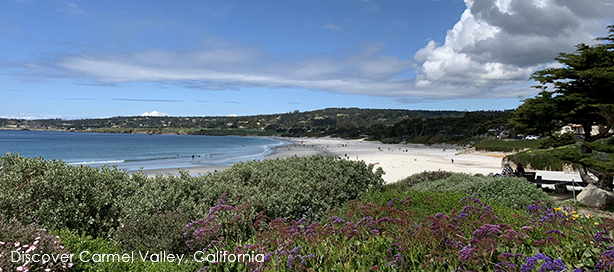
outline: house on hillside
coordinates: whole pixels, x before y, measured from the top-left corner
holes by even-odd
[[[557,132],[561,134],[570,132],[576,135],[583,135],[584,133],[584,128],[579,124],[568,124],[564,126]],[[600,126],[596,125],[593,125],[591,129],[591,135],[595,135],[600,133],[599,132]],[[610,133],[613,133],[612,129],[611,131],[610,129]]]

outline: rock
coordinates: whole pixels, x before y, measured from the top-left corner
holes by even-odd
[[[613,203],[614,203],[614,192],[609,192],[605,190],[599,188],[593,184],[589,184],[586,188],[583,189],[581,193],[577,195],[577,200],[584,205],[591,207],[603,208]]]

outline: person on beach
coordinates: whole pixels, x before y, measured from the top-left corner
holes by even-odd
[[[519,164],[518,162],[516,170],[514,173],[516,176],[520,177],[524,177],[525,170],[520,162]]]
[[[510,165],[511,164],[507,161],[504,162],[504,167],[501,174],[502,176],[507,177],[511,176],[513,173],[514,172]]]

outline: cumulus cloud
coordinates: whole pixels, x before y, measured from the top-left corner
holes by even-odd
[[[143,116],[153,116],[158,117],[163,116],[167,116],[167,114],[165,113],[159,112],[155,110],[151,112],[146,112],[140,115]]]
[[[603,22],[614,14],[614,3],[605,0],[585,1],[580,2],[571,0],[465,0],[467,8],[453,28],[447,32],[445,42],[441,44],[431,41],[414,55],[414,59],[421,64],[417,68],[416,88],[464,87],[473,88],[479,92],[474,95],[497,96],[497,92],[506,92],[526,82],[533,71],[554,64],[553,59],[560,52],[572,52],[575,45],[582,42],[589,43],[593,42],[597,34],[605,31]]]

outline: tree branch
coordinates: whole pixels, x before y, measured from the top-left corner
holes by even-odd
[[[587,170],[586,170],[584,165],[579,165],[578,170],[579,168],[579,173],[581,177],[582,181],[588,184],[594,184],[594,185],[598,183],[597,181],[588,175]]]

